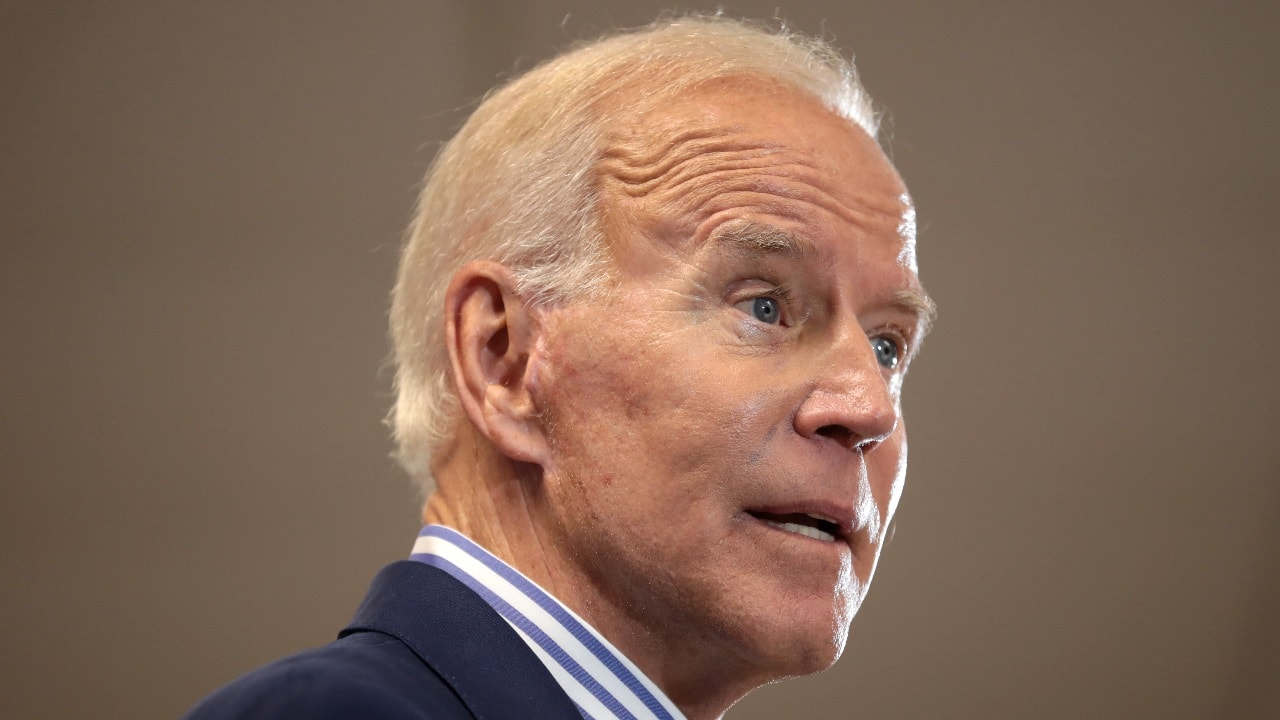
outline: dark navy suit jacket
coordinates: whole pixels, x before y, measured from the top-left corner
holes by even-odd
[[[482,598],[444,571],[418,562],[402,561],[387,566],[377,576],[352,622],[332,644],[295,655],[255,670],[208,696],[186,716],[187,720],[282,720],[286,718],[432,720],[477,719],[500,720],[513,718],[582,720],[581,714],[528,646]]]

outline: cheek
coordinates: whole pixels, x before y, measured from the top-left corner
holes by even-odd
[[[605,475],[666,477],[669,491],[715,496],[715,488],[731,479],[753,476],[773,459],[775,440],[790,418],[794,398],[780,378],[786,375],[778,364],[733,354],[709,336],[709,331],[696,325],[680,327],[679,319],[663,313],[645,313],[627,302],[613,309],[560,317],[546,338],[531,374],[540,412],[545,419],[552,456],[545,469],[603,482]],[[620,324],[618,317],[641,318]]]
[[[890,440],[893,445],[883,448],[885,451],[894,450],[886,459],[882,472],[884,479],[881,487],[875,489],[878,501],[882,508],[883,526],[887,528],[895,513],[904,489],[907,468],[908,450],[905,428],[901,422]]]
[[[652,349],[627,342],[615,332],[600,332],[602,325],[582,322],[563,328],[539,348],[543,351],[532,373],[531,390],[543,418],[550,445],[560,452],[553,452],[552,465],[570,460],[576,464],[593,463],[638,449],[642,433],[661,421],[661,387],[654,382],[662,373],[652,356]]]

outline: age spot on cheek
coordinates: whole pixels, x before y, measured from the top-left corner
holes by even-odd
[[[744,463],[746,467],[754,467],[760,463],[764,458],[772,439],[776,434],[776,427],[773,427],[768,430],[760,443],[752,448],[750,452],[744,457]]]
[[[743,461],[746,467],[754,467],[764,460],[780,427],[776,424],[770,423],[762,435],[757,438],[751,437],[749,433],[739,438],[739,444],[743,454]],[[740,421],[740,427],[745,428],[755,426],[760,420],[770,400],[768,394],[763,394],[753,397],[743,404],[738,414]]]

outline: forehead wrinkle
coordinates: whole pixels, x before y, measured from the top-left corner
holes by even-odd
[[[903,208],[899,201],[905,187],[891,194],[876,191],[889,178],[880,168],[870,167],[851,176],[827,156],[801,143],[780,139],[773,128],[763,133],[753,132],[747,124],[700,125],[692,127],[669,124],[613,133],[596,164],[597,188],[605,196],[612,196],[605,206],[625,224],[649,228],[644,234],[680,246],[703,246],[726,222],[742,222],[746,217],[775,218],[786,224],[797,223],[814,228],[827,225],[823,213],[851,226],[856,236],[900,243]],[[760,254],[767,246],[737,243],[737,251]]]
[[[623,186],[621,194],[634,200],[648,199],[668,214],[683,213],[686,220],[698,226],[724,211],[752,210],[800,221],[814,221],[812,208],[823,210],[852,225],[866,229],[895,228],[900,221],[900,212],[893,202],[878,202],[877,194],[872,192],[840,193],[829,177],[830,171],[810,161],[809,157],[786,152],[786,148],[769,148],[767,152],[712,157],[709,153],[693,156],[667,168],[666,174],[629,187]]]
[[[670,206],[684,206],[704,219],[720,211],[742,205],[756,207],[800,220],[804,214],[799,207],[787,206],[794,201],[823,209],[854,225],[867,228],[877,225],[897,228],[901,221],[901,211],[895,202],[881,202],[875,193],[859,192],[851,197],[842,199],[826,177],[829,172],[815,164],[804,162],[810,158],[790,156],[781,162],[779,156],[787,149],[757,145],[746,151],[722,151],[693,154],[667,166],[663,174],[624,186],[624,191],[631,197],[655,196],[660,200],[669,198]]]
[[[777,144],[742,137],[743,128],[728,127],[689,130],[672,137],[666,142],[652,145],[644,140],[633,143],[614,143],[603,153],[597,165],[600,178],[616,180],[628,195],[635,197],[647,195],[662,185],[679,186],[691,179],[707,174],[704,167],[709,165],[716,170],[749,169],[768,166],[762,159],[781,151]]]
[[[852,203],[837,201],[838,206],[847,213],[847,218],[853,223],[864,227],[877,224],[893,227],[895,237],[899,236],[898,229],[902,219],[902,210],[897,200],[875,192],[867,192],[863,186],[859,186],[850,199]]]
[[[883,236],[887,240],[900,241],[896,232],[897,216],[873,205],[874,194],[864,193],[855,198],[842,198],[833,194],[822,182],[820,173],[802,175],[797,170],[807,170],[806,166],[792,165],[789,172],[759,172],[744,177],[734,173],[708,173],[702,177],[706,182],[693,186],[685,195],[674,197],[671,206],[687,208],[693,221],[699,228],[695,240],[710,236],[704,229],[716,227],[716,218],[725,213],[732,217],[745,211],[756,215],[763,214],[815,226],[826,223],[818,218],[819,213],[829,213],[842,222],[865,233],[866,237]]]

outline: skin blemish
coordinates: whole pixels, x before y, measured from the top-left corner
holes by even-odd
[[[765,459],[767,453],[778,430],[778,426],[773,426],[768,429],[761,441],[758,445],[750,446],[751,450],[744,459],[744,465],[747,467],[753,467],[759,465],[761,461]],[[761,405],[765,398],[761,397]]]

